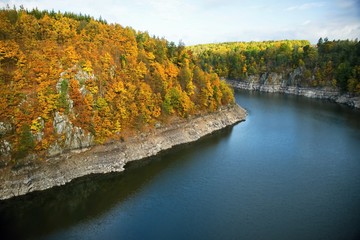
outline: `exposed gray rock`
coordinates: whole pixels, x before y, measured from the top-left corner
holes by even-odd
[[[79,82],[80,88],[80,93],[84,96],[88,93],[89,93],[85,86],[85,82],[92,79],[95,79],[95,75],[93,74],[89,74],[88,72],[81,70],[83,69],[78,69],[77,74],[76,72],[75,79]]]
[[[89,132],[86,133],[84,130],[79,127],[73,125],[69,119],[68,116],[60,114],[59,112],[55,112],[54,120],[53,123],[55,131],[58,135],[65,136],[63,141],[61,137],[55,144],[54,143],[48,151],[50,156],[58,154],[66,150],[71,150],[81,148],[85,148],[93,145],[94,138],[92,134]],[[60,145],[61,147],[63,149],[60,149]]]
[[[50,148],[48,152],[50,156],[53,156],[63,152],[66,150],[72,150],[77,149],[86,148],[93,145],[94,138],[92,134],[85,131],[79,127],[73,125],[69,119],[67,115],[56,112],[55,113],[53,124],[55,131],[57,135],[61,136]],[[75,65],[71,68],[66,71],[62,72],[56,86],[57,91],[61,94],[65,94],[69,112],[73,114],[73,101],[69,96],[68,92],[64,93],[61,92],[61,85],[63,81],[69,81],[63,77],[67,71],[76,71],[75,78],[79,83],[80,87],[79,92],[84,96],[89,93],[85,86],[85,82],[96,77],[92,74],[90,74]]]
[[[48,156],[52,157],[60,154],[63,152],[63,148],[56,142],[55,143],[51,145],[48,149]]]
[[[343,104],[356,108],[360,108],[360,96],[352,96],[349,94],[342,94],[339,90],[332,88],[327,87],[321,88],[316,88],[300,87],[296,86],[297,80],[301,75],[301,69],[296,69],[291,73],[290,72],[289,77],[287,80],[282,74],[272,73],[265,73],[261,75],[249,76],[247,80],[243,81],[227,80],[228,83],[235,88],[248,90],[255,91],[259,91],[271,93],[276,93],[274,92],[282,93],[298,95],[308,97],[310,98],[325,99],[338,103]]]
[[[0,141],[0,156],[8,156],[12,153],[11,152],[12,147],[10,143],[4,139]]]
[[[70,149],[85,148],[91,146],[93,142],[93,137],[90,133],[86,133],[79,127],[74,127],[74,132],[72,136],[71,135],[72,139],[70,146]]]
[[[124,142],[120,141],[111,144],[94,146],[89,150],[79,153],[69,152],[63,153],[47,160],[36,165],[14,171],[10,171],[5,169],[0,169],[0,199],[5,199],[25,194],[29,192],[48,189],[49,188],[65,184],[73,179],[86,175],[97,173],[118,172],[123,171],[126,163],[132,161],[155,155],[161,151],[172,148],[174,146],[195,141],[204,136],[218,130],[245,120],[246,114],[245,110],[236,105],[233,105],[223,108],[216,112],[180,120],[176,122],[153,129],[150,131],[128,139]],[[58,124],[65,120],[61,115],[57,115]],[[53,147],[53,155],[61,149],[55,145]],[[66,126],[58,127],[57,131],[63,132]],[[77,146],[84,146],[84,141],[78,141]],[[81,139],[82,133],[78,132]]]
[[[353,104],[354,102],[354,108],[360,108],[360,97],[355,97],[353,98],[352,99]]]
[[[4,122],[0,122],[0,136],[4,135],[11,132],[12,130],[13,129],[11,124],[9,123]]]
[[[66,101],[70,112],[72,112],[73,108],[73,101],[70,97],[68,93],[68,89],[67,88],[67,92],[62,92],[61,86],[64,81],[68,84],[69,84],[69,79],[64,78],[65,74],[69,71],[76,71],[75,78],[79,83],[80,87],[79,92],[84,96],[90,92],[87,90],[85,85],[86,81],[95,79],[95,75],[94,74],[90,74],[75,65],[71,68],[70,68],[65,71],[60,73],[60,77],[56,85],[56,89],[58,93],[63,94],[65,94],[66,98]]]
[[[71,127],[69,127],[70,124],[67,116],[66,115],[62,115],[58,112],[55,112],[55,114],[53,124],[54,128],[56,133],[60,135],[61,134],[68,132],[70,129],[71,131]]]

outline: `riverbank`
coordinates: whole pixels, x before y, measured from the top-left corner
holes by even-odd
[[[123,142],[120,141],[105,145],[101,145],[86,149],[68,152],[46,160],[41,163],[23,167],[17,170],[6,168],[0,170],[0,200],[22,195],[35,191],[39,191],[66,184],[72,180],[86,175],[99,173],[118,172],[124,171],[126,163],[156,155],[160,152],[171,148],[175,146],[193,142],[204,136],[226,127],[245,120],[246,116],[246,111],[236,104],[227,107],[223,107],[216,112],[198,116],[194,116],[188,119],[179,119],[175,122],[163,125],[130,138]]]
[[[284,86],[281,84],[262,84],[259,82],[250,82],[231,80],[226,81],[234,88],[247,90],[254,91],[258,91],[272,93],[282,93],[308,97],[311,98],[324,99],[341,104],[343,104],[355,108],[360,108],[360,96],[353,96],[349,94],[342,94],[338,91],[333,89],[319,88],[320,89],[314,88],[309,88],[289,86]]]

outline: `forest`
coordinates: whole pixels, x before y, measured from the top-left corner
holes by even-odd
[[[86,15],[48,11],[7,8],[0,10],[0,165],[14,164],[20,159],[34,153],[46,155],[48,149],[55,145],[67,147],[64,133],[54,128],[54,118],[65,119],[64,116],[71,121],[72,129],[85,134],[90,133],[94,138],[94,144],[100,144],[119,139],[126,139],[127,134],[135,133],[141,130],[174,117],[186,118],[192,115],[217,110],[220,106],[234,103],[233,91],[215,72],[203,71],[190,51],[182,43],[176,44],[165,39],[151,36],[146,32],[140,32],[128,27],[124,27],[118,24],[108,24],[105,20],[92,18]]]
[[[289,74],[296,69],[300,69],[302,76],[296,84],[301,87],[326,87],[337,88],[344,92],[360,94],[360,43],[358,39],[352,40],[336,40],[330,41],[326,38],[320,38],[316,45],[311,45],[309,41],[303,40],[266,41],[262,42],[237,42],[213,44],[207,44],[191,46],[189,48],[197,58],[198,63],[205,72],[215,72],[221,77],[234,80],[245,80],[252,75],[259,75],[271,72]]]

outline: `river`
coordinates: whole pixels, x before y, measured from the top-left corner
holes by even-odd
[[[360,111],[329,102],[288,95],[238,91],[236,95],[237,102],[247,110],[249,114],[246,121],[206,137],[195,143],[181,146],[149,159],[130,164],[125,172],[121,173],[84,177],[64,186],[5,201],[0,202],[0,223],[1,239],[246,239],[360,239]]]

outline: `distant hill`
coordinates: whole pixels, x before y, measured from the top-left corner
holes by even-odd
[[[342,92],[360,93],[360,43],[358,39],[354,40],[338,40],[330,41],[326,38],[324,39],[320,38],[317,45],[311,45],[308,41],[302,40],[293,40],[254,42],[237,42],[213,44],[206,44],[187,47],[193,52],[197,59],[198,63],[205,72],[215,72],[221,77],[229,79],[248,80],[250,76],[267,74],[272,73],[290,74],[297,70],[300,74],[296,85],[303,87],[328,87],[339,88]]]

